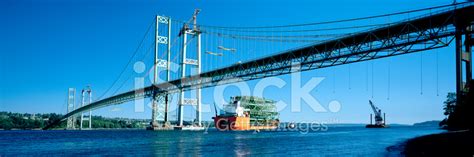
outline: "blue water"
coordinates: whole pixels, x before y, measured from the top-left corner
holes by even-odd
[[[444,132],[434,127],[397,126],[383,129],[367,129],[362,126],[329,126],[327,131],[318,131],[304,132],[300,131],[258,132],[220,132],[212,129],[206,132],[178,131],[165,131],[157,132],[141,130],[106,130],[84,131],[0,131],[0,156],[31,155],[194,155],[212,156],[219,155],[230,155],[234,156],[249,155],[281,156],[288,155],[322,155],[326,156],[337,155],[360,155],[383,156],[388,155],[387,147],[399,144],[408,139],[423,135]]]

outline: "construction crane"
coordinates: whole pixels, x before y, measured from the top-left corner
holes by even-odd
[[[184,35],[182,34],[186,32],[187,31],[191,31],[193,33],[200,33],[200,31],[198,27],[197,26],[197,16],[201,10],[199,9],[195,9],[194,13],[193,14],[191,19],[186,22],[178,35],[179,36]],[[193,27],[192,31],[189,27],[189,25],[192,21]]]
[[[372,113],[370,116],[370,124],[365,127],[370,128],[382,128],[386,127],[384,119],[385,119],[385,115],[384,113],[384,118],[382,118],[382,114],[381,109],[375,106],[371,100],[369,100],[369,103],[374,113],[375,124],[372,124]]]

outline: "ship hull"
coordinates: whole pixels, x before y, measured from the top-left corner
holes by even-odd
[[[213,117],[215,126],[217,130],[224,131],[239,131],[258,130],[273,130],[277,128],[279,124],[269,125],[262,125],[256,126],[251,124],[250,119],[249,117],[228,116],[215,116],[217,117]]]
[[[365,128],[387,128],[388,126],[381,124],[383,125],[369,124],[365,126],[367,127]]]

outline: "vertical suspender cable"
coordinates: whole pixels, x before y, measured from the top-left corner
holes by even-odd
[[[260,54],[261,50],[260,52],[260,47],[261,47],[259,43],[256,42],[258,41],[253,41],[254,43],[255,50],[254,53],[254,57],[253,55],[254,59],[255,59],[259,58],[258,54]],[[260,46],[257,46],[258,45]],[[260,53],[257,53],[258,52]]]
[[[204,54],[205,52],[206,54],[209,50],[208,49],[208,44],[207,46],[208,40],[207,42],[208,38],[208,34],[204,34],[203,38],[204,37],[205,39],[204,40],[205,42],[201,44],[204,44],[205,50]],[[206,61],[203,63],[206,63],[206,67],[207,68],[204,68],[206,72],[209,71],[208,66],[210,64],[207,64],[208,60],[209,61],[208,57],[209,59],[209,55],[204,55],[207,56],[202,58]],[[201,65],[201,67],[205,67],[203,66]]]
[[[282,30],[280,27],[280,44],[279,42],[280,47],[280,51],[282,51],[286,48],[283,47],[283,36],[281,30]]]
[[[388,58],[388,87],[387,91],[388,89],[387,96],[387,100],[391,99],[390,98],[390,86],[391,88],[390,84],[391,78],[390,79],[391,75],[391,68],[390,64],[391,60],[392,59]]]
[[[334,66],[333,69],[333,93],[335,93],[336,89],[336,84],[335,86],[336,82],[335,84],[336,80],[336,74],[335,70],[336,70]]]
[[[269,54],[272,55],[275,53],[275,42],[278,42],[275,40],[274,27],[273,29],[272,27],[271,32],[269,39],[268,38],[269,44]]]
[[[366,63],[366,92],[368,92],[368,79],[369,75],[368,77],[369,73],[368,75],[368,68],[369,70],[368,66],[369,68],[368,63],[367,61]]]
[[[436,92],[438,97],[439,95],[439,54],[438,52],[440,51],[436,50]]]
[[[423,95],[423,54],[424,53],[420,52],[420,95]]]
[[[391,60],[392,59],[388,58],[388,65],[387,63],[388,67],[388,74],[387,81],[388,79],[387,84],[387,100],[390,100],[390,86],[391,88],[390,84],[391,78],[390,79],[391,75],[391,65],[390,67]],[[391,23],[391,18],[390,18],[391,16],[386,17],[388,18],[388,23]]]
[[[215,36],[211,35],[210,36],[209,42],[210,40],[209,47],[209,51],[212,52],[217,52],[213,50],[214,46],[213,48],[214,42],[214,37]],[[212,54],[209,58],[210,62],[210,69],[213,70],[214,68],[214,63],[213,65],[214,61],[214,57]],[[210,30],[210,31],[214,32],[215,31],[209,28]]]
[[[229,48],[228,41],[229,38],[228,38],[225,36],[222,37],[223,41],[222,46],[226,48]],[[222,57],[221,57],[222,59],[223,64],[224,62],[230,60],[231,57],[235,57],[231,55],[233,54],[227,53],[230,55],[225,55]],[[226,34],[227,32],[226,33],[224,29],[223,34]],[[228,51],[224,51],[222,52],[226,52]]]
[[[220,32],[219,41],[218,46],[222,46],[223,44],[223,36],[224,30],[221,30]],[[223,56],[219,57],[218,58],[219,61],[218,66],[222,67],[223,61]],[[220,53],[224,54],[224,52],[221,48],[220,51]]]
[[[351,65],[348,65],[348,75],[349,75],[348,79],[348,83],[349,85],[348,89],[351,90]]]
[[[374,98],[374,63],[375,62],[371,61],[371,86],[372,90],[371,88],[372,92],[372,96],[370,97]]]
[[[237,50],[237,48],[235,42],[235,37],[231,37],[230,39],[232,40],[232,48],[236,51],[233,53],[237,53],[237,57],[238,55],[237,59],[238,60],[233,62],[236,62],[238,61],[241,60],[242,56],[241,57],[242,54],[236,52]]]

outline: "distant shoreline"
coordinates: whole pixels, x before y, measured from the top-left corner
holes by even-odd
[[[358,126],[364,129],[366,124],[358,123],[343,123],[339,124],[337,123],[333,123],[331,124],[325,124],[326,126],[330,128],[337,127],[351,127]],[[146,130],[146,127],[142,127],[144,128],[91,128],[93,129],[86,128],[82,129],[85,131],[92,130]],[[39,131],[44,130],[41,128],[18,128],[4,129],[0,128],[0,131]],[[392,124],[389,126],[394,127],[420,127],[416,125],[403,124]],[[75,129],[56,128],[48,129],[49,130],[64,130],[75,131],[79,131],[81,130],[77,128]],[[285,129],[284,125],[282,125],[280,129]],[[212,126],[207,126],[210,128],[214,128],[214,126],[210,125]],[[278,130],[276,131],[282,131],[280,130],[276,129]],[[282,122],[285,123],[287,122]],[[425,126],[420,126],[423,127]]]
[[[146,128],[94,128],[90,129],[87,128],[82,130],[82,131],[95,130],[146,130]],[[43,131],[43,129],[42,128],[26,129],[17,128],[13,128],[9,130],[1,129],[0,130],[1,131]],[[52,129],[49,130],[66,130],[68,129],[60,128],[56,128]],[[81,129],[74,129],[78,131]],[[73,131],[75,130],[71,130],[69,131]]]

